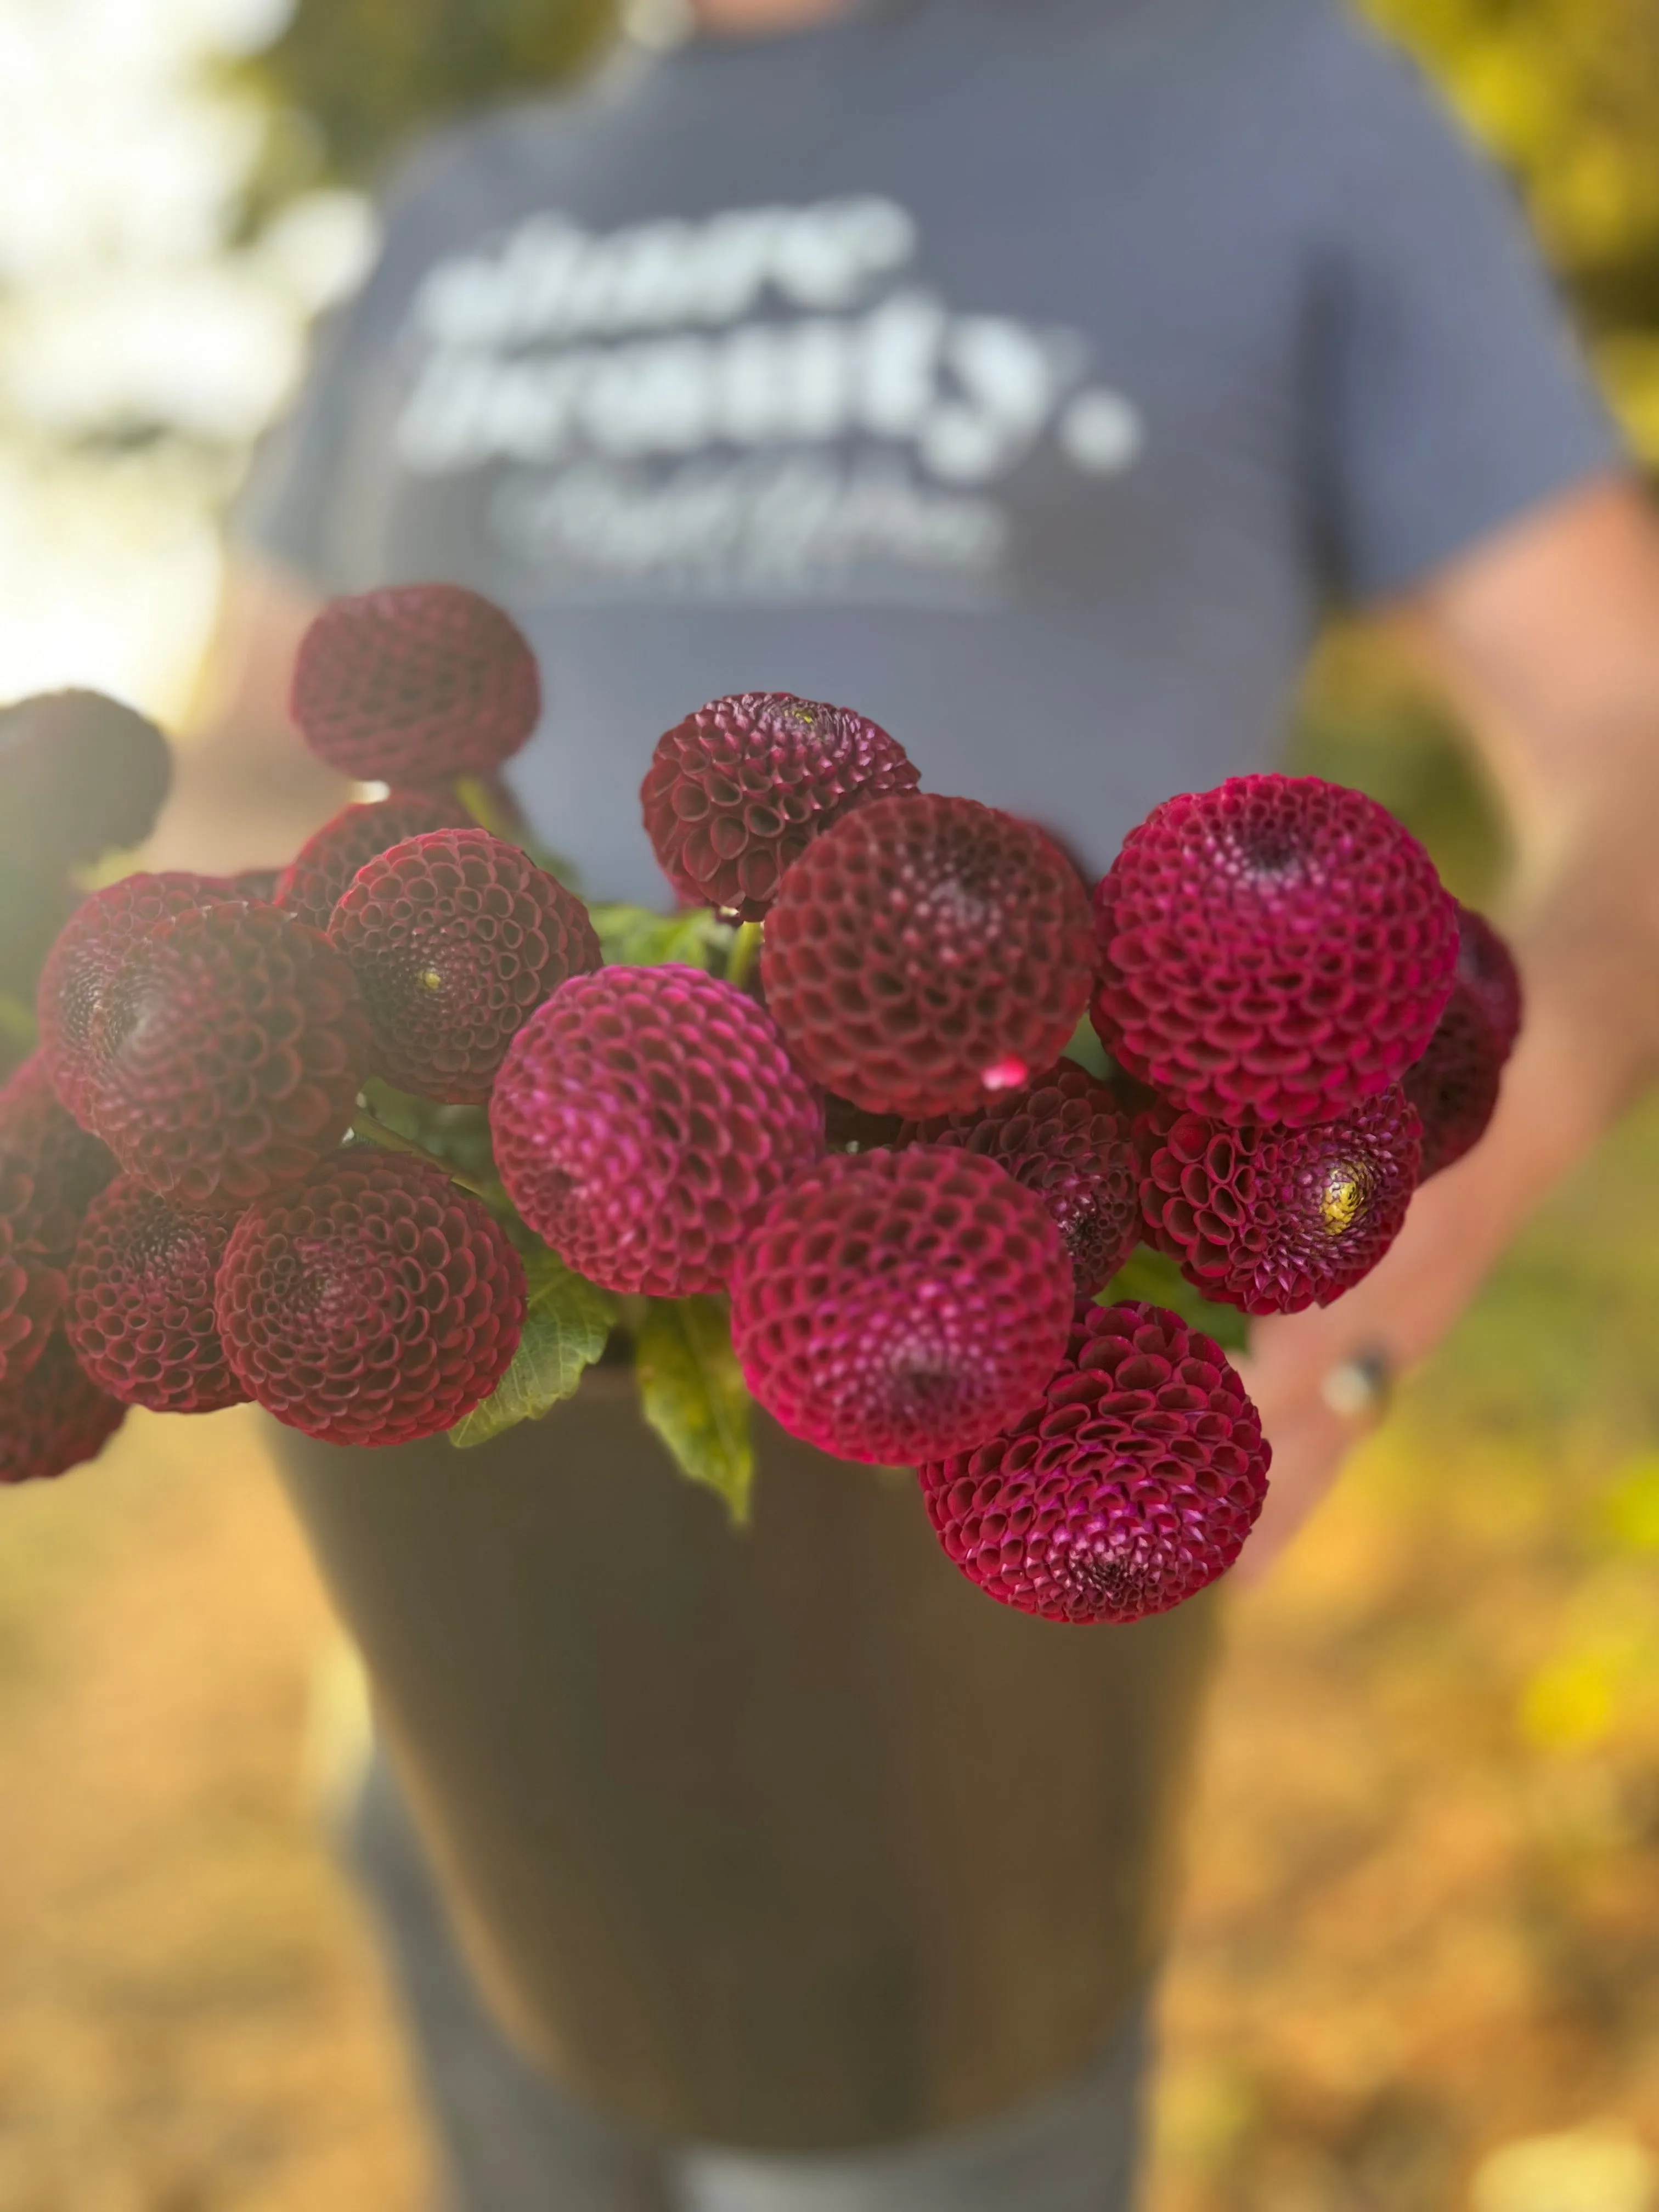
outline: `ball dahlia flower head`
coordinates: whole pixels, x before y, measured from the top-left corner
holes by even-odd
[[[244,1392],[282,1422],[321,1441],[370,1447],[416,1441],[451,1429],[492,1392],[510,1364],[524,1326],[527,1293],[523,1265],[501,1226],[479,1200],[456,1185],[436,1163],[366,1145],[351,1145],[316,1170],[303,1185],[249,1207],[232,1230],[215,1278],[214,1324],[229,1370]]]
[[[52,1334],[40,1356],[20,1381],[0,1382],[0,1486],[53,1478],[95,1458],[125,1417],[128,1407],[100,1389],[81,1366],[62,1331]]]
[[[103,1145],[79,1127],[54,1096],[43,1058],[36,1053],[0,1089],[0,1398],[38,1364],[62,1318],[69,1287],[68,1271],[85,1211],[116,1172],[116,1164]]]
[[[1171,1608],[1195,1595],[1233,1565],[1263,1505],[1271,1454],[1254,1406],[1218,1346],[1170,1313],[1135,1301],[1109,1307],[1078,1301],[1061,1358],[1024,1415],[972,1449],[931,1458],[919,1469],[924,1503],[946,1553],[974,1583],[999,1601],[1049,1621],[1124,1624]]]
[[[1072,862],[1041,829],[969,799],[919,793],[874,799],[843,817],[808,847],[787,872],[768,921],[762,973],[767,1003],[798,1063],[829,1091],[860,1109],[920,1119],[970,1111],[1000,1092],[1020,1088],[1057,1060],[1086,1009],[1094,963],[1088,896]]]
[[[686,718],[660,738],[640,793],[646,828],[659,864],[679,897],[758,922],[772,908],[783,874],[814,838],[851,810],[876,798],[916,790],[919,774],[900,744],[878,726],[849,709],[783,693],[749,693],[720,698]]]
[[[540,719],[541,693],[536,658],[522,632],[503,611],[476,592],[449,584],[415,584],[337,599],[323,609],[301,641],[289,700],[293,718],[313,753],[345,775],[402,787],[448,783],[459,776],[487,777],[523,746]]]
[[[993,1435],[1034,1402],[1062,1354],[1073,1298],[1072,1269],[1060,1231],[1042,1200],[991,1158],[957,1146],[915,1146],[902,1151],[829,1157],[779,1194],[740,1253],[732,1287],[733,1344],[754,1395],[793,1435],[846,1459],[912,1466],[933,1451],[965,1449]]]
[[[92,1203],[80,1232],[69,1278],[64,1326],[71,1350],[90,1382],[112,1399],[160,1413],[208,1413],[245,1401],[248,1395],[232,1370],[219,1338],[215,1315],[216,1282],[234,1223],[223,1216],[181,1211],[131,1178],[118,1178]]]
[[[1422,847],[1384,808],[1364,794],[1313,778],[1267,775],[1233,779],[1211,791],[1168,799],[1133,831],[1094,896],[1099,969],[1092,1020],[1104,1045],[1129,1073],[1182,1108],[1233,1126],[1304,1127],[1333,1120],[1395,1086],[1426,1048],[1452,990],[1458,953],[1457,910]]]
[[[1184,1277],[1208,1300],[1259,1316],[1296,1312],[1339,1298],[1380,1261],[1399,1231],[1419,1177],[1421,1130],[1417,1112],[1397,1085],[1332,1121],[1297,1128],[1237,1127],[1164,1104],[1141,1118],[1136,1128],[1144,1164],[1139,1191],[1146,1241],[1176,1261]]]
[[[791,1060],[771,1017],[737,987],[687,966],[606,969],[563,982],[516,1034],[493,1091],[489,1115],[498,1174],[523,1220],[573,1267],[609,1291],[672,1297],[724,1289],[742,1248],[773,1199],[823,1152],[823,1099]]]
[[[404,840],[440,830],[475,827],[472,817],[455,796],[442,791],[393,791],[382,801],[349,805],[319,830],[277,876],[268,895],[274,904],[313,927],[326,932],[341,897],[362,866]]]
[[[64,933],[43,975],[40,1027],[58,1094],[84,1127],[103,1140],[127,1175],[183,1207],[234,1212],[276,1189],[301,1182],[347,1133],[370,1060],[370,1023],[347,960],[319,932],[258,901],[198,900],[198,887],[136,878],[87,902]]]
[[[1518,1037],[1522,1015],[1522,983],[1512,956],[1500,935],[1481,915],[1458,906],[1458,951],[1454,988],[1425,1054],[1407,1072],[1402,1087],[1419,1115],[1423,1131],[1422,1181],[1464,1157],[1483,1136],[1497,1106],[1504,1066]]]
[[[600,948],[584,904],[516,847],[472,826],[434,830],[407,838],[364,864],[341,895],[329,927],[329,939],[349,964],[369,1013],[374,1071],[401,1090],[450,1104],[486,1103],[512,1041],[533,1011],[573,975],[592,973],[601,963]]]
[[[894,1141],[959,1147],[992,1159],[1042,1199],[1061,1233],[1079,1296],[1093,1297],[1121,1269],[1141,1239],[1140,1158],[1132,1124],[1110,1088],[1073,1061],[1064,1058],[1026,1085],[965,1113],[901,1124]]]

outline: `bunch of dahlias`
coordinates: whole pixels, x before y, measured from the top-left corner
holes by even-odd
[[[645,1413],[686,1469],[745,1506],[749,1395],[793,1435],[843,1459],[918,1468],[923,1503],[950,1558],[996,1599],[1059,1621],[1127,1621],[1179,1603],[1231,1566],[1262,1505],[1270,1455],[1256,1413],[1206,1316],[1292,1311],[1340,1296],[1388,1249],[1418,1181],[1480,1136],[1520,1018],[1513,967],[1494,932],[1450,900],[1419,844],[1371,799],[1314,779],[1254,775],[1156,808],[1092,893],[1045,831],[970,799],[927,793],[900,744],[855,712],[777,693],[716,700],[662,737],[641,790],[647,830],[685,911],[672,921],[584,902],[526,842],[498,775],[539,718],[536,662],[508,617],[469,592],[422,586],[335,602],[301,644],[294,717],[317,753],[386,794],[346,808],[268,882],[133,874],[84,899],[56,938],[39,980],[39,1048],[0,1095],[0,1481],[52,1475],[95,1454],[130,1407],[198,1413],[251,1400],[311,1437],[362,1446],[489,1437],[566,1397],[611,1343],[633,1344]],[[1112,1286],[1142,1245],[1185,1277],[1181,1314]]]

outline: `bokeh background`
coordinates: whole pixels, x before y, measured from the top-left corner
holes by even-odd
[[[1185,1910],[1166,1998],[1152,2212],[1652,2212],[1659,2182],[1659,1103],[1636,1115],[1547,1210],[1271,1583],[1235,1607],[1231,1660],[1213,1708]],[[7,1498],[0,1519],[0,2212],[422,2212],[429,2157],[381,1981],[325,1843],[328,1796],[361,1718],[349,1666],[263,1462],[254,1417],[241,1411],[187,1425],[134,1418],[97,1469]],[[217,526],[254,438],[293,386],[310,319],[356,283],[374,250],[371,186],[403,145],[445,113],[585,67],[610,32],[597,0],[0,0],[0,699],[66,683],[100,685],[175,723],[186,716],[219,580]],[[1525,193],[1638,449],[1659,465],[1659,0],[1376,0],[1376,13],[1437,70]],[[1455,890],[1477,900],[1502,877],[1504,842],[1460,734],[1367,638],[1336,634],[1322,653],[1292,745],[1297,762],[1374,790],[1428,838]]]

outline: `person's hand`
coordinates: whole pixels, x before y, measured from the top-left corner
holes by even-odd
[[[1469,1179],[1461,1164],[1423,1188],[1394,1247],[1368,1278],[1331,1307],[1252,1322],[1250,1353],[1234,1357],[1273,1448],[1269,1490],[1263,1512],[1236,1570],[1238,1580],[1248,1584],[1263,1577],[1335,1480],[1349,1451],[1386,1413],[1391,1381],[1407,1365],[1432,1349],[1473,1294],[1486,1265],[1485,1239],[1478,1236],[1480,1200],[1468,1194]]]

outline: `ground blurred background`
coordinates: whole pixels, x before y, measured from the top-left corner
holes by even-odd
[[[1547,1212],[1269,1586],[1239,1605],[1209,1740],[1188,1899],[1167,1996],[1152,2212],[1651,2212],[1659,2188],[1659,1104],[1634,1119]],[[0,2212],[424,2212],[427,2154],[378,1972],[323,1843],[319,1804],[349,1700],[323,1601],[264,1462],[256,1417],[241,1412],[188,1425],[135,1418],[96,1469],[6,1499],[0,1517]],[[64,682],[98,684],[171,719],[184,711],[217,584],[216,526],[248,447],[296,374],[307,319],[355,281],[374,246],[367,183],[434,115],[580,64],[605,27],[592,0],[0,0],[0,699]],[[1659,449],[1659,0],[1377,0],[1515,169],[1642,451]],[[1299,762],[1374,789],[1431,839],[1455,889],[1478,898],[1501,874],[1503,850],[1457,738],[1363,640],[1336,638],[1323,657],[1297,747]]]

